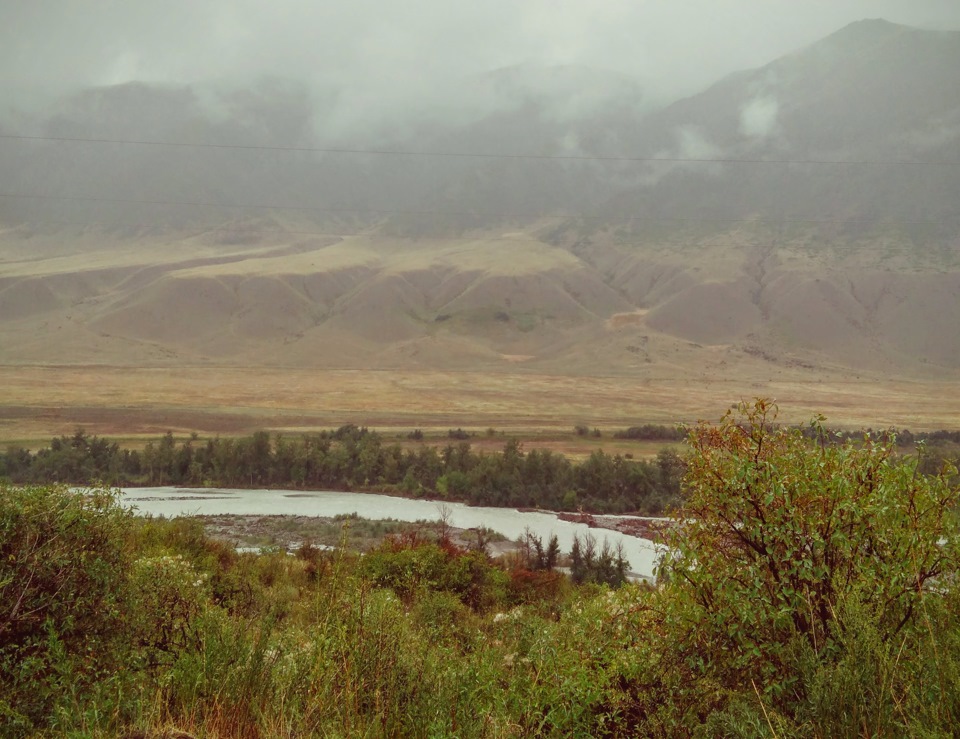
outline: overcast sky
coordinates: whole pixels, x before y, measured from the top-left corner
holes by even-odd
[[[951,0],[404,0],[4,0],[0,4],[0,86],[8,107],[28,107],[33,102],[83,86],[104,85],[136,80],[170,83],[217,81],[235,84],[270,75],[294,78],[316,87],[346,87],[359,103],[427,100],[462,76],[522,63],[577,64],[619,71],[637,77],[655,99],[693,93],[729,72],[760,65],[814,41],[857,19],[881,17],[903,24],[960,29],[960,1]]]

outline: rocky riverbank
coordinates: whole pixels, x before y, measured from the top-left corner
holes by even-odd
[[[581,523],[593,528],[617,531],[626,535],[642,538],[658,543],[662,542],[664,530],[673,525],[669,519],[640,517],[597,515],[586,513],[571,513],[561,512],[556,515],[561,520],[576,523]]]

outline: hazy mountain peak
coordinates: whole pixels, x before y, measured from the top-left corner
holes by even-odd
[[[848,57],[864,53],[869,53],[878,48],[900,39],[912,37],[919,43],[929,43],[949,32],[931,31],[895,23],[879,18],[862,20],[851,23],[792,55],[785,57],[787,59],[797,56],[826,55],[837,58]]]
[[[902,32],[906,30],[917,30],[910,26],[895,23],[879,17],[859,20],[848,24],[826,38],[839,36],[873,35],[871,36],[888,35]]]

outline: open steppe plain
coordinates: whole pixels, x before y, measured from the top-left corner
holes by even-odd
[[[670,423],[717,419],[733,404],[759,396],[774,398],[780,404],[782,421],[803,422],[822,412],[831,425],[847,427],[956,428],[960,417],[960,397],[953,382],[860,379],[709,380],[699,381],[456,371],[392,371],[206,367],[148,368],[92,366],[0,366],[0,383],[5,391],[0,407],[0,440],[42,440],[54,434],[70,433],[78,426],[100,435],[153,436],[166,431],[232,435],[260,429],[297,432],[357,423],[383,430],[405,431],[415,428],[438,431],[460,426],[482,436],[487,428],[533,436],[571,430],[576,423],[607,432],[643,423]]]

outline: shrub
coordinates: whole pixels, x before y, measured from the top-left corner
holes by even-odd
[[[464,605],[480,612],[505,601],[509,579],[504,572],[492,564],[483,552],[465,550],[442,541],[438,544],[421,539],[415,534],[410,536],[390,537],[378,548],[368,553],[361,561],[359,571],[364,578],[378,588],[389,588],[407,603],[413,602],[414,597],[429,591],[444,591],[456,595]]]
[[[792,713],[805,699],[808,687],[801,678],[798,655],[805,654],[817,665],[839,659],[849,638],[839,613],[852,602],[868,614],[877,645],[900,644],[917,625],[920,608],[957,577],[957,491],[942,478],[916,474],[914,463],[895,458],[893,441],[826,443],[819,420],[812,422],[821,443],[811,444],[799,429],[775,428],[776,407],[763,400],[752,406],[741,406],[741,417],[728,414],[718,426],[702,425],[693,430],[684,504],[677,514],[678,524],[664,533],[669,552],[659,570],[665,584],[662,625],[671,654],[664,654],[662,664],[672,663],[690,676],[688,691],[698,692],[700,701],[727,691],[762,694],[775,707]]]
[[[199,571],[180,555],[164,555],[157,557],[145,557],[137,559],[130,570],[130,592],[129,607],[138,616],[131,625],[131,635],[148,664],[171,661],[184,651],[198,647],[199,639],[196,631],[198,620],[209,602],[209,576]]]
[[[61,486],[12,488],[0,485],[0,714],[16,735],[51,720],[64,700],[82,701],[82,695],[101,678],[111,673],[122,658],[122,652],[114,648],[123,634],[125,615],[125,576],[130,563],[127,529],[130,514],[119,507],[113,494],[101,489],[76,492]]]

